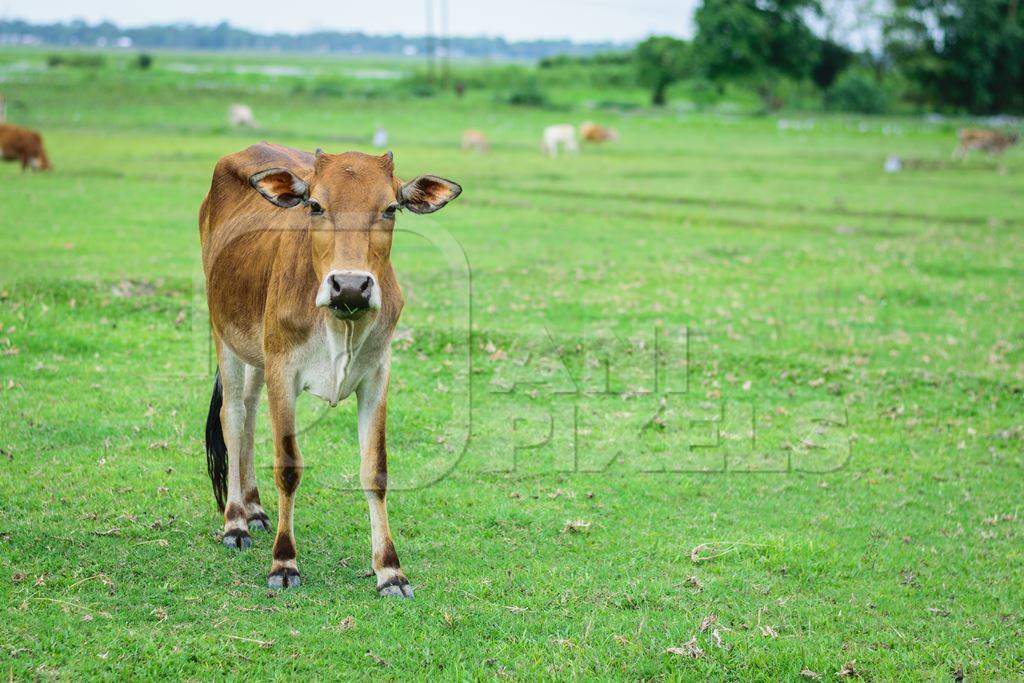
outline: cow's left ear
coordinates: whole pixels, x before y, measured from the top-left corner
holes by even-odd
[[[266,199],[277,206],[284,208],[292,208],[306,201],[309,196],[309,187],[307,183],[287,169],[279,168],[271,168],[252,175],[249,180],[250,184]]]
[[[418,214],[432,213],[442,208],[449,202],[459,196],[462,190],[461,186],[455,182],[431,175],[422,175],[402,185],[399,192],[399,200],[401,205]]]

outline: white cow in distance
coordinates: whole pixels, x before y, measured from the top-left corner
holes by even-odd
[[[567,152],[575,153],[579,151],[579,147],[576,135],[576,130],[574,126],[570,124],[557,124],[546,127],[543,132],[542,145],[542,150],[552,158],[557,157],[558,149],[560,146]]]
[[[257,124],[252,110],[249,106],[238,103],[230,105],[228,112],[228,121],[230,126],[237,128],[256,128]]]

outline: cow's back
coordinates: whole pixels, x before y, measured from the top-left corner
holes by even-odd
[[[588,123],[581,126],[581,133],[583,138],[589,142],[603,142],[610,141],[614,136],[611,130],[604,127],[598,124]]]
[[[251,175],[269,168],[285,168],[308,181],[313,175],[314,155],[284,147],[262,143],[221,159],[216,165],[208,194],[200,207],[199,218],[204,267],[212,322],[229,344],[233,338],[254,341],[252,355],[256,353],[262,333],[259,329],[268,300],[271,279],[278,259],[295,260],[304,250],[308,253],[308,212],[276,207],[261,196],[249,183]],[[236,346],[235,351],[246,356],[245,350]],[[240,334],[232,336],[230,327]]]
[[[963,129],[958,132],[958,137],[961,144],[968,148],[974,148],[983,146],[989,143],[993,137],[993,132],[980,129]]]
[[[251,185],[249,180],[255,173],[271,168],[285,168],[308,182],[314,174],[314,158],[312,154],[289,148],[264,142],[220,159],[215,167],[209,191],[201,206],[199,218],[201,243],[203,247],[204,266],[208,267],[210,261],[219,251],[242,235],[257,230],[287,229],[297,219],[300,212],[290,212],[274,206],[265,200]]]
[[[544,139],[549,141],[558,142],[574,139],[576,132],[575,127],[570,124],[554,124],[544,129],[543,134]]]
[[[10,124],[0,124],[0,145],[3,149],[5,156],[18,157],[28,157],[39,156],[42,151],[42,137],[35,131]]]
[[[594,123],[588,121],[582,123],[580,126],[580,134],[583,139],[589,141],[598,141],[603,138],[601,136],[603,131],[602,131],[600,126]]]
[[[249,147],[244,150],[221,158],[215,166],[210,189],[203,203],[200,214],[201,239],[205,245],[207,239],[217,225],[226,226],[232,216],[247,214],[259,216],[272,221],[277,213],[250,185],[249,179],[257,172],[271,168],[284,168],[307,181],[314,175],[314,158],[312,154],[290,148],[263,142]]]
[[[961,148],[965,150],[980,149],[992,153],[1001,153],[1018,142],[1019,137],[1017,135],[994,130],[978,129],[963,129],[958,132],[958,136]]]

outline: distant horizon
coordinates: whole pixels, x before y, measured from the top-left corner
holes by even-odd
[[[36,21],[19,17],[0,17],[0,22],[23,22],[35,27],[81,23],[90,27],[96,27],[105,24],[110,24],[121,30],[130,31],[166,27],[186,27],[212,29],[225,22],[230,28],[266,37],[278,36],[299,37],[323,33],[335,33],[345,35],[354,35],[358,34],[373,37],[399,37],[414,40],[422,40],[428,37],[426,33],[402,32],[377,32],[360,29],[348,29],[318,28],[302,30],[288,30],[266,31],[241,26],[230,21],[210,23],[191,21],[176,21],[144,23],[139,25],[120,23],[112,20],[92,21],[77,17],[54,21]],[[644,37],[631,40],[615,40],[609,39],[579,40],[567,37],[534,38],[512,39],[497,33],[458,34],[452,33],[448,38],[454,40],[473,40],[477,39],[502,40],[511,44],[568,42],[577,45],[618,45],[627,47],[642,41]],[[437,41],[441,40],[441,36],[435,33],[430,36]]]
[[[511,40],[503,37],[453,35],[445,38],[399,33],[383,34],[354,29],[345,31],[321,28],[313,32],[261,32],[224,22],[212,25],[193,22],[161,23],[132,27],[110,22],[92,22],[82,19],[43,23],[0,18],[0,47],[47,47],[61,49],[121,49],[283,54],[320,54],[395,57],[400,56],[420,58],[433,54],[441,59],[447,54],[453,59],[471,58],[534,61],[557,56],[583,57],[604,52],[622,52],[630,50],[635,43],[606,41],[574,41],[568,38],[554,39]]]
[[[628,4],[621,0],[567,0],[553,5],[544,0],[522,0],[514,6],[490,0],[463,3],[458,0],[398,0],[361,6],[356,10],[343,10],[328,0],[306,0],[301,12],[289,13],[277,5],[250,0],[228,0],[214,4],[201,0],[182,0],[154,5],[123,0],[94,0],[87,6],[69,10],[61,0],[39,0],[17,8],[10,0],[0,0],[0,21],[23,21],[34,24],[69,23],[80,20],[92,25],[109,22],[126,29],[184,24],[211,27],[226,21],[234,27],[256,33],[298,35],[320,31],[422,37],[428,33],[440,34],[446,18],[450,36],[498,38],[514,42],[562,40],[578,43],[634,43],[650,35],[671,35],[688,38],[693,34],[693,13],[700,0],[643,0],[638,4]]]

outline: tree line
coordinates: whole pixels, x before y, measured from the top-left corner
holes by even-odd
[[[756,90],[766,109],[780,105],[776,90],[785,79],[813,82],[824,94],[826,106],[871,112],[882,110],[890,92],[916,107],[984,114],[1024,114],[1024,11],[1019,0],[891,0],[884,2],[809,0],[707,0],[695,12],[696,35],[691,42],[658,35],[638,44],[631,55],[639,83],[649,89],[652,105],[664,105],[670,85],[681,80],[695,80],[720,91],[726,83],[740,83]],[[828,14],[863,12],[868,5],[872,16],[863,17],[881,40],[877,47],[852,47],[848,37],[811,29],[813,25],[828,24]]]
[[[336,53],[393,56],[423,56],[436,42],[424,36],[388,35],[371,35],[361,32],[320,31],[298,34],[279,33],[265,34],[242,29],[223,22],[214,26],[179,24],[124,28],[110,22],[92,24],[82,21],[36,24],[18,20],[0,21],[0,44],[43,45],[69,47],[109,47],[128,46],[141,49],[169,49],[215,51],[274,51],[300,53]],[[612,42],[578,43],[566,40],[507,41],[501,37],[451,37],[448,41],[451,54],[466,57],[533,60],[560,54],[587,55],[625,47]]]
[[[542,69],[570,64],[604,70],[618,85],[626,72],[631,85],[648,89],[653,106],[665,105],[673,84],[687,80],[694,99],[713,100],[734,84],[757,93],[766,111],[784,105],[782,93],[789,84],[813,84],[827,108],[874,113],[885,111],[896,100],[918,109],[983,114],[1024,114],[1024,0],[705,0],[694,13],[696,31],[692,41],[656,35],[630,47],[609,43],[576,43],[566,40],[509,41],[499,38],[452,37],[449,44],[453,56],[538,60]],[[81,21],[40,25],[17,21],[0,21],[0,44],[38,44],[85,47],[126,45],[143,49],[234,50],[425,56],[431,43],[426,37],[322,31],[304,34],[259,34],[222,23],[216,26],[172,25],[124,29],[108,22],[91,25]],[[877,37],[875,41],[863,41],[864,34]],[[851,30],[849,18],[854,17],[857,30]]]

